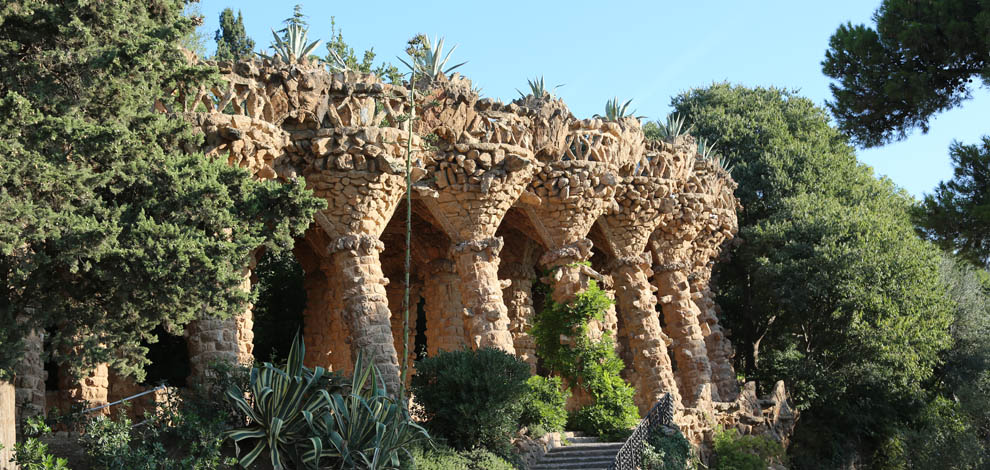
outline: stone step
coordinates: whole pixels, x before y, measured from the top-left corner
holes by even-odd
[[[622,442],[612,443],[604,443],[593,437],[585,437],[577,436],[567,438],[571,445],[552,449],[546,453],[540,461],[531,467],[531,470],[605,470],[610,467],[623,444]]]

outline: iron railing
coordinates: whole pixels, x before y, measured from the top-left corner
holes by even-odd
[[[670,394],[666,393],[651,409],[622,446],[609,470],[635,470],[639,467],[644,446],[649,435],[663,426],[673,424],[673,417],[674,409],[673,400]]]

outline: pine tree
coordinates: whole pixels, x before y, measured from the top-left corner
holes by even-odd
[[[235,19],[232,9],[226,8],[221,12],[220,19],[220,29],[216,30],[215,38],[217,45],[216,54],[214,58],[219,61],[235,61],[249,55],[253,52],[256,43],[246,35],[242,14],[239,10]]]
[[[194,152],[203,141],[183,119],[152,111],[153,98],[170,99],[167,90],[215,79],[215,69],[190,65],[178,44],[195,25],[183,13],[184,0],[122,0],[115,2],[16,0],[0,5],[0,380],[8,379],[19,354],[18,344],[27,329],[54,327],[47,350],[78,374],[104,361],[120,372],[141,378],[146,352],[143,342],[155,342],[154,329],[160,326],[178,334],[188,322],[203,314],[225,317],[242,311],[251,296],[238,288],[248,255],[260,245],[277,251],[291,243],[291,236],[305,229],[322,201],[312,198],[301,184],[257,183],[246,172]]]

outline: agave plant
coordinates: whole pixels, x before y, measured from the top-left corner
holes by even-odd
[[[370,470],[399,469],[399,452],[405,452],[417,442],[431,440],[426,430],[411,420],[404,407],[388,394],[380,374],[374,364],[359,354],[355,362],[355,369],[349,394],[323,395],[328,412],[320,415],[308,412],[303,412],[312,434],[311,447],[302,455],[302,460],[309,469],[319,469],[322,460],[327,458],[336,462],[336,468]]]
[[[628,108],[632,101],[631,99],[620,105],[617,97],[614,98],[606,102],[605,111],[605,119],[612,121],[617,121],[632,115],[635,111],[627,112]]]
[[[275,42],[271,45],[275,52],[274,58],[283,62],[291,64],[301,62],[306,59],[321,42],[319,39],[307,45],[308,30],[297,24],[291,24],[286,27],[286,39],[283,39],[273,28],[272,32]],[[259,53],[263,58],[272,59],[272,57]]]
[[[676,114],[669,114],[666,119],[666,122],[657,121],[656,125],[658,129],[660,138],[666,142],[673,143],[675,139],[690,132],[692,126],[685,126],[685,118]]]
[[[710,159],[719,158],[716,149],[717,141],[709,143],[706,138],[698,138],[697,145],[698,143],[698,153],[702,158],[712,160]]]
[[[553,91],[565,85],[559,84],[548,90],[545,86],[543,75],[538,78],[540,79],[527,80],[530,89],[530,93],[538,99],[548,96],[553,97],[554,95]],[[523,99],[528,95],[517,89],[516,90]]]
[[[299,445],[310,437],[306,416],[325,415],[330,398],[328,392],[319,386],[325,372],[323,368],[308,369],[302,365],[305,350],[302,338],[298,333],[291,345],[287,364],[284,370],[269,363],[253,368],[250,375],[249,389],[245,391],[234,385],[226,391],[226,399],[250,421],[246,427],[225,431],[224,437],[234,440],[240,464],[249,469],[253,462],[267,450],[270,455],[272,466],[277,470],[286,469],[286,463],[297,459]],[[242,441],[253,441],[253,445],[247,453],[241,456],[240,445]]]
[[[442,75],[448,74],[455,69],[467,63],[468,62],[464,62],[448,67],[447,66],[450,56],[457,46],[456,44],[448,51],[446,55],[443,54],[444,42],[444,37],[437,36],[435,41],[431,40],[427,35],[423,43],[424,49],[421,55],[410,54],[411,64],[400,57],[398,58],[401,62],[412,70],[414,74],[424,77],[430,81],[436,80]]]

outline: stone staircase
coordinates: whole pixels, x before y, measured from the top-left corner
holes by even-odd
[[[566,437],[570,444],[566,446],[553,448],[544,455],[535,465],[531,466],[529,470],[607,470],[614,461],[616,455],[622,446],[624,442],[602,442],[596,437],[574,436],[576,437]]]

